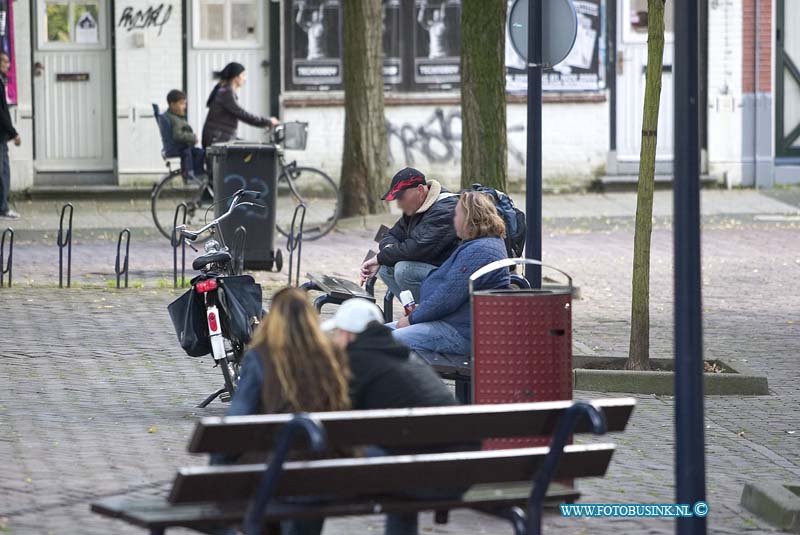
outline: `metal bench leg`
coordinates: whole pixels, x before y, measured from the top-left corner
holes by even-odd
[[[315,284],[311,281],[308,281],[299,286],[299,289],[306,291],[312,291],[310,290],[318,291],[321,289]]]
[[[579,417],[584,415],[590,420],[592,433],[597,434],[604,434],[607,428],[604,414],[592,405],[585,402],[576,402],[566,410],[558,424],[544,461],[534,477],[534,485],[528,503],[527,535],[541,535],[542,510],[543,502],[550,483],[554,476],[567,441],[572,433],[576,422]]]
[[[387,290],[384,299],[384,310],[383,308],[384,315],[384,319],[385,323],[389,323],[393,321],[393,303],[394,295],[391,291]]]
[[[472,404],[471,387],[471,381],[464,379],[455,379],[455,391],[456,399],[462,404]]]
[[[314,306],[317,312],[320,313],[322,308],[325,304],[334,304],[338,305],[342,303],[342,301],[338,299],[334,298],[327,294],[318,297],[314,302]]]

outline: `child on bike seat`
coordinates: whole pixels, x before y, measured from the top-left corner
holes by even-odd
[[[168,150],[181,158],[181,168],[186,179],[196,179],[205,173],[205,151],[201,148],[195,146],[199,139],[186,119],[187,98],[184,92],[174,89],[167,94],[168,110],[165,114],[170,123],[172,136],[172,145]]]

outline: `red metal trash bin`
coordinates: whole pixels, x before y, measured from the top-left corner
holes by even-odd
[[[572,337],[571,322],[572,278],[562,271],[529,259],[505,259],[488,265],[475,272],[470,278],[470,293],[472,316],[472,401],[477,404],[533,402],[572,399]],[[539,265],[560,272],[568,281],[567,286],[544,286],[540,289],[521,289],[473,290],[474,281],[491,271],[519,264]],[[549,444],[549,436],[529,439],[507,439],[487,441],[485,448],[544,446]]]

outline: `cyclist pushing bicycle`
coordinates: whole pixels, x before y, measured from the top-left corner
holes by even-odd
[[[203,129],[202,139],[204,148],[212,144],[236,142],[236,132],[239,120],[266,128],[270,144],[277,148],[279,169],[273,200],[276,212],[275,222],[276,230],[288,237],[295,206],[304,204],[307,210],[302,238],[307,241],[318,239],[328,233],[336,225],[340,210],[340,194],[336,184],[323,170],[297,165],[296,161],[286,161],[283,149],[304,150],[307,128],[305,123],[292,123],[280,124],[277,119],[260,117],[246,112],[236,103],[236,90],[241,87],[246,78],[244,67],[237,63],[230,63],[221,73],[222,78],[208,98],[209,113]],[[205,150],[194,147],[195,137],[184,117],[177,117],[180,121],[175,121],[171,113],[160,114],[156,103],[153,107],[164,145],[162,152],[168,171],[154,188],[151,197],[151,210],[157,229],[167,238],[174,240],[173,233],[177,206],[186,204],[186,223],[195,226],[205,224],[214,205],[214,182],[208,173],[201,172],[205,158]],[[182,156],[174,150],[174,124],[178,124],[177,130],[184,134],[184,149],[181,169],[173,168],[169,158]]]
[[[239,106],[237,92],[245,83],[247,76],[244,66],[235,62],[227,64],[220,74],[221,81],[216,84],[207,101],[208,113],[202,134],[202,145],[204,149],[214,143],[221,143],[235,140],[239,120],[255,127],[276,127],[279,123],[278,119],[274,117],[267,118],[251,114]]]

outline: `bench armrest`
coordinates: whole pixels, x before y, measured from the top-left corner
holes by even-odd
[[[283,426],[277,440],[274,453],[268,461],[268,466],[254,495],[247,508],[244,523],[244,531],[246,535],[259,535],[261,531],[262,519],[279,480],[283,465],[290,450],[296,434],[301,430],[307,433],[312,452],[322,452],[326,447],[326,435],[323,425],[302,413],[294,416],[292,420]]]

